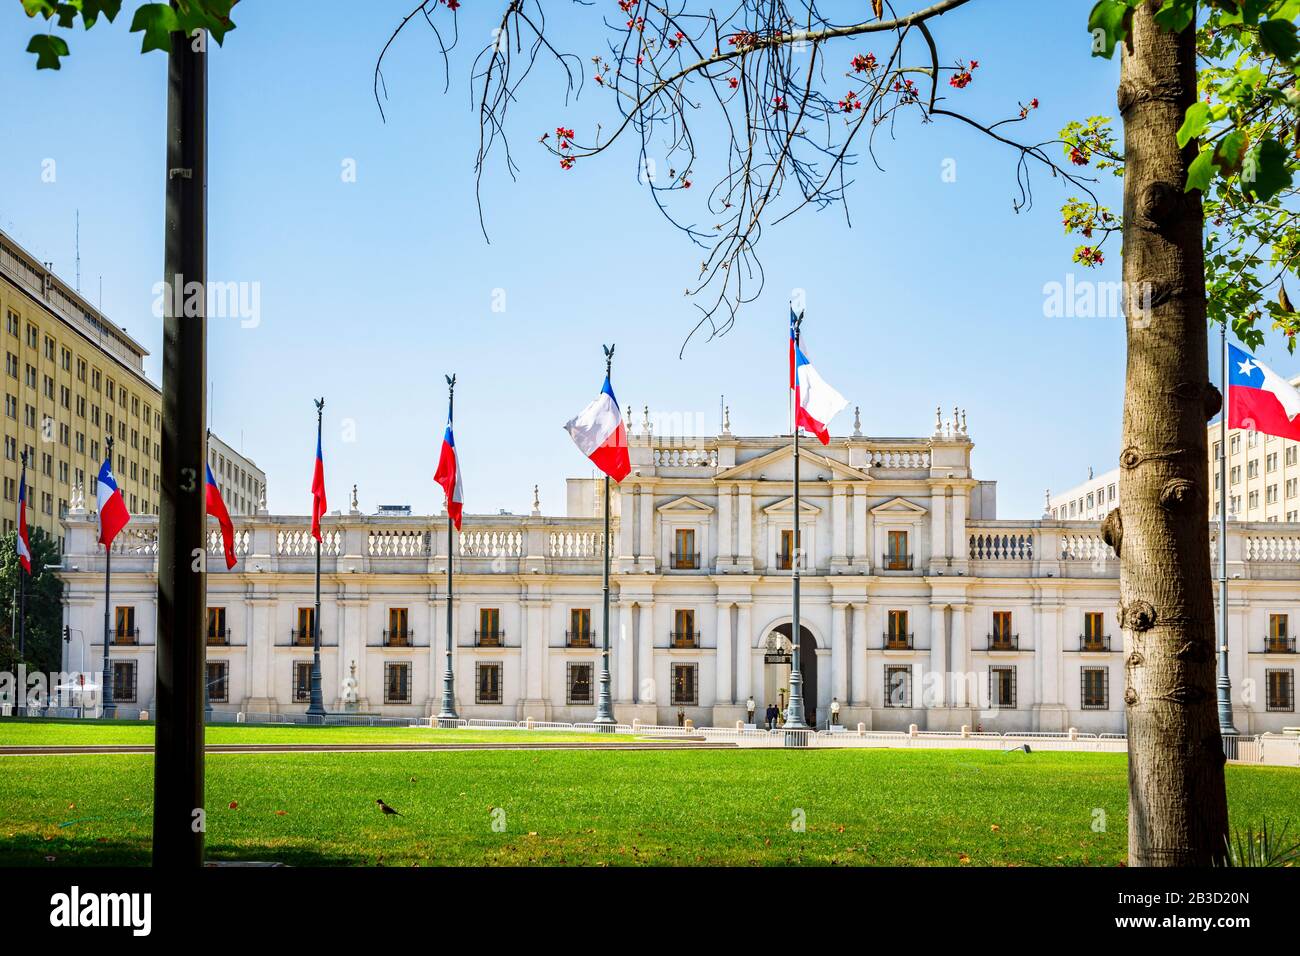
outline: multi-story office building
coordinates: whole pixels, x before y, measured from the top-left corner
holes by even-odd
[[[1119,564],[1093,521],[997,518],[994,484],[974,478],[966,429],[949,425],[929,437],[876,439],[856,435],[801,449],[800,532],[796,541],[790,437],[718,436],[681,442],[642,432],[631,436],[632,471],[612,496],[611,664],[613,705],[618,719],[723,726],[786,703],[792,661],[791,572],[798,560],[802,583],[800,640],[807,712],[823,726],[836,702],[842,723],[878,729],[956,729],[1123,732],[1126,637],[1117,621]],[[589,720],[594,716],[604,631],[601,620],[602,484],[573,478],[566,515],[468,515],[454,540],[456,578],[452,614],[457,707],[463,717]],[[324,704],[329,710],[416,717],[438,712],[445,655],[448,541],[445,516],[363,515],[357,509],[323,518],[321,621]],[[225,571],[214,525],[208,580],[207,685],[216,711],[302,713],[307,705],[311,671],[316,551],[308,517],[260,515],[235,519],[237,567]],[[1236,727],[1252,733],[1295,725],[1296,644],[1288,621],[1300,615],[1300,530],[1234,521],[1228,541],[1230,666]],[[157,612],[157,522],[141,518],[113,544],[113,692],[124,713],[153,707]],[[65,566],[65,670],[99,675],[103,665],[104,559],[90,516],[72,513]]]
[[[214,434],[209,433],[208,442],[209,464],[231,516],[256,514],[265,502],[266,475],[253,461],[234,449]]]
[[[114,475],[132,515],[156,515],[159,509],[160,483],[161,392],[144,372],[145,349],[54,274],[50,263],[41,262],[0,231],[0,310],[5,368],[2,380],[5,405],[3,417],[4,454],[0,466],[3,483],[3,515],[0,526],[6,533],[15,527],[17,492],[23,451],[28,455],[29,526],[40,527],[63,544],[62,517],[78,492],[94,500],[94,481],[105,456],[105,436],[114,436]],[[239,455],[245,474],[256,474],[255,484],[264,484],[264,476]],[[260,501],[260,495],[244,495],[240,497]]]
[[[1058,520],[1103,520],[1112,509],[1118,506],[1119,469],[1115,468],[1101,475],[1094,475],[1090,467],[1087,481],[1061,494],[1048,496],[1046,515]]]

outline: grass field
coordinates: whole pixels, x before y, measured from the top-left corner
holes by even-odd
[[[711,750],[662,752],[522,751],[212,755],[207,760],[207,846],[210,859],[276,860],[298,865],[570,864],[1103,865],[1122,863],[1126,845],[1126,768],[1124,755],[963,751],[838,750],[834,751]],[[0,865],[145,864],[149,856],[152,763],[147,755],[0,757]],[[1234,826],[1293,820],[1300,805],[1300,771],[1232,765],[1226,773]],[[381,797],[404,816],[384,817],[373,802]],[[1105,830],[1093,829],[1104,814]]]
[[[608,734],[582,734],[569,731],[444,729],[397,727],[343,727],[292,725],[246,725],[226,724],[206,727],[205,740],[212,744],[264,744],[312,743],[331,744],[422,742],[439,743],[609,741]],[[29,746],[152,745],[155,740],[153,724],[138,721],[42,720],[0,719],[0,746]]]

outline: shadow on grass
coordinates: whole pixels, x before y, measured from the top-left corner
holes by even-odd
[[[150,866],[151,862],[151,847],[148,840],[99,838],[93,841],[55,837],[48,839],[30,833],[0,839],[0,868],[31,867],[37,868]],[[204,858],[210,862],[272,862],[295,867],[356,866],[359,860],[347,855],[324,853],[307,846],[254,844],[209,843]]]

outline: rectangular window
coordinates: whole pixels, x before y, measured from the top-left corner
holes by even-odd
[[[911,686],[912,674],[910,666],[885,666],[884,671],[884,706],[894,708],[907,708],[911,706]]]
[[[1104,612],[1084,612],[1084,625],[1083,646],[1085,650],[1106,650],[1107,637],[1104,633]]]
[[[293,644],[297,646],[312,646],[314,641],[315,607],[298,607],[297,612],[297,626],[293,630],[291,635]]]
[[[227,703],[229,700],[228,663],[224,661],[211,661],[206,664],[206,687],[209,703]]]
[[[699,556],[695,550],[695,529],[676,529],[674,535],[674,552],[672,556],[671,565],[673,569],[699,569]]]
[[[912,565],[912,557],[908,551],[908,532],[904,530],[892,530],[887,532],[887,550],[884,563],[886,570],[910,570]]]
[[[798,551],[798,546],[801,541],[801,531],[797,541],[794,529],[783,529],[780,533],[780,549],[777,556],[777,570],[792,570],[794,559]]]
[[[476,664],[476,692],[475,701],[479,704],[498,704],[502,702],[501,678],[502,665],[497,662],[481,662]]]
[[[992,667],[989,672],[990,684],[989,690],[991,706],[1003,709],[1016,709],[1016,669],[1013,665],[1007,667]]]
[[[138,644],[138,631],[135,625],[135,608],[131,606],[117,606],[115,610],[115,624],[113,636],[113,644]]]
[[[888,610],[887,627],[884,644],[887,649],[907,649],[911,643],[911,635],[909,631],[909,612],[905,610]]]
[[[385,646],[410,646],[411,633],[408,627],[408,607],[394,607],[389,609],[388,629],[384,633]]]
[[[295,702],[308,702],[310,698],[311,674],[312,663],[308,661],[293,661],[293,690]]]
[[[502,645],[503,633],[500,628],[500,612],[498,608],[480,608],[479,615],[479,629],[476,633],[476,642],[478,646],[491,647],[497,647]]]
[[[570,629],[566,635],[568,647],[592,647],[594,637],[591,627],[591,611],[587,608],[575,608],[570,610]]]
[[[207,607],[207,644],[212,645],[227,645],[229,641],[229,633],[226,623],[226,607]]]
[[[675,705],[697,705],[697,664],[672,664],[671,703]]]
[[[1103,710],[1108,709],[1108,679],[1109,669],[1098,667],[1086,667],[1081,669],[1081,709]]]
[[[698,636],[695,631],[694,618],[694,609],[679,609],[674,612],[674,629],[671,635],[671,646],[680,648],[697,646]]]
[[[994,611],[992,615],[993,632],[990,636],[990,646],[997,649],[1013,649],[1017,642],[1017,637],[1012,631],[1012,611]]]
[[[1289,669],[1267,669],[1266,674],[1267,696],[1267,710],[1275,712],[1291,712],[1295,710],[1294,697],[1294,672]]]
[[[566,703],[571,704],[589,704],[593,702],[593,695],[592,678],[594,665],[590,663],[567,663],[566,668]]]
[[[113,687],[114,703],[128,703],[135,702],[137,698],[136,661],[112,661]]]
[[[410,704],[410,664],[406,662],[385,662],[384,669],[384,704]]]

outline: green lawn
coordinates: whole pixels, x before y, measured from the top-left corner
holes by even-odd
[[[964,751],[841,750],[837,751],[713,750],[709,751],[514,751],[212,755],[207,761],[208,855],[214,859],[277,860],[298,865],[583,864],[677,864],[1114,865],[1124,860],[1126,839],[1125,755]],[[148,862],[152,764],[146,755],[0,757],[0,865],[141,864]],[[1233,765],[1227,771],[1234,827],[1294,818],[1300,805],[1300,771]],[[375,807],[380,797],[405,815],[387,818]],[[493,831],[494,810],[504,810],[504,832]],[[800,813],[807,822],[804,833],[791,828]],[[1105,832],[1093,830],[1100,811],[1105,814]]]
[[[317,727],[302,725],[251,725],[224,724],[207,727],[205,738],[211,744],[391,743],[408,742],[445,743],[611,741],[608,734],[585,734],[568,731],[456,729],[452,730],[400,727]],[[2,719],[0,723],[0,746],[34,746],[153,745],[155,728],[151,722],[130,721]],[[633,739],[621,734],[617,740]]]

